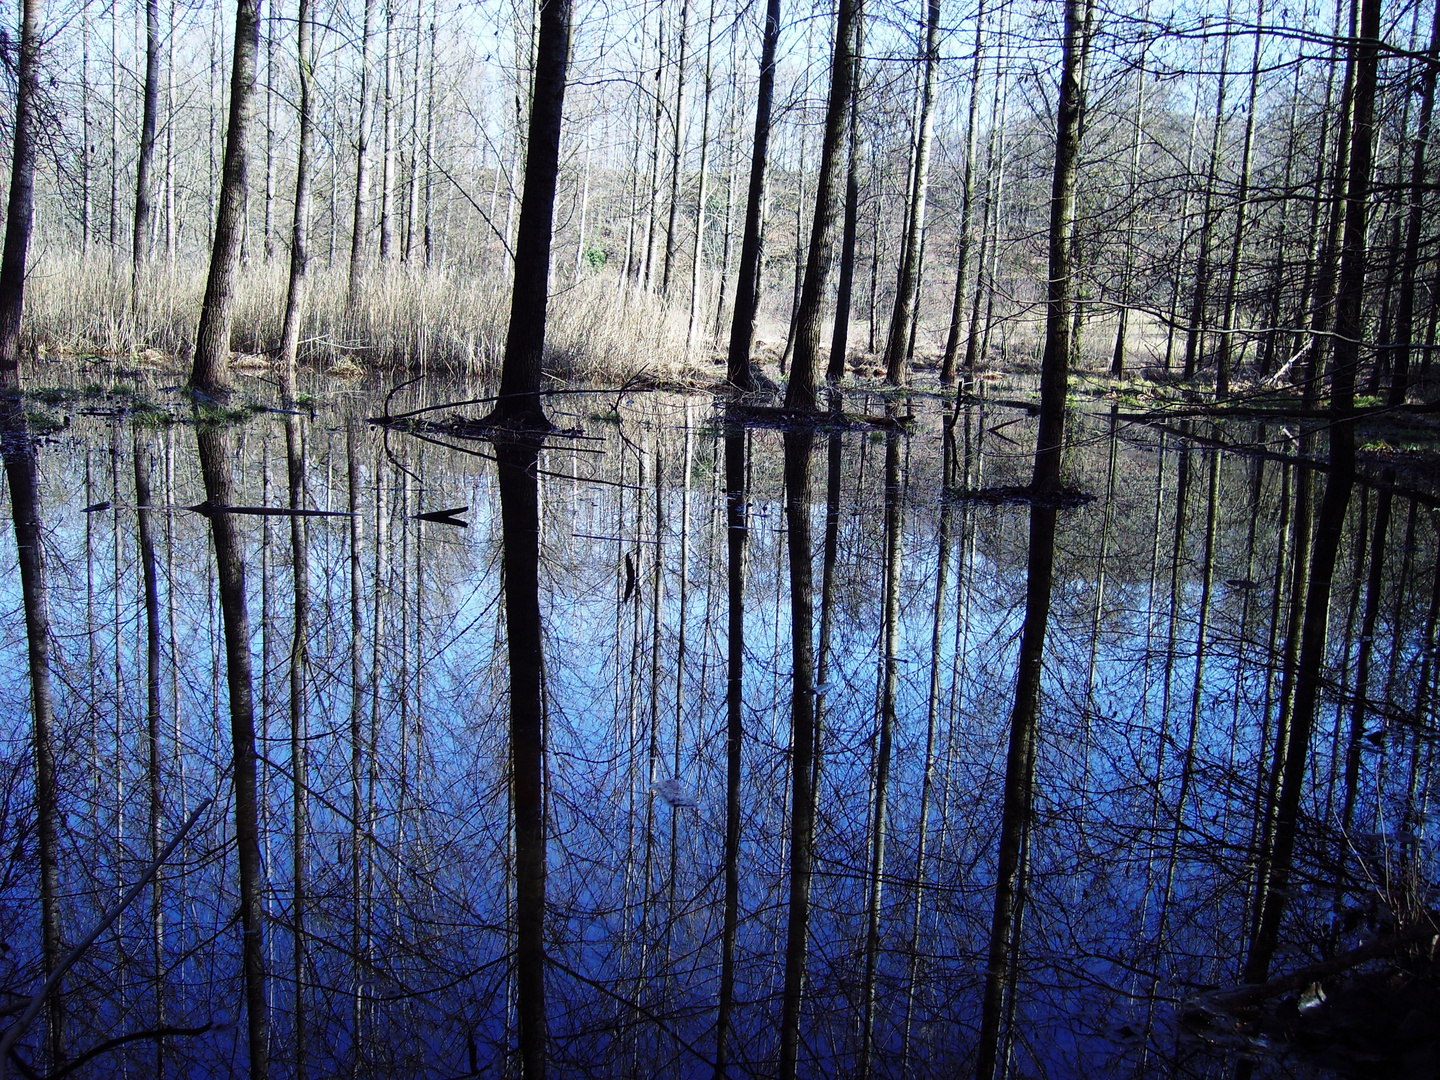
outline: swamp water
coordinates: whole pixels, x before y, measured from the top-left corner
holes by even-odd
[[[33,477],[48,603],[61,939],[78,942],[203,800],[214,799],[157,877],[66,978],[61,1033],[66,1058],[126,1032],[176,1031],[116,1047],[75,1074],[243,1075],[246,1050],[227,661],[213,525],[227,519],[243,559],[256,735],[268,1041],[272,1074],[396,1077],[518,1076],[525,980],[541,978],[552,1075],[711,1076],[721,1040],[730,1076],[774,1076],[787,1043],[803,1076],[953,1077],[975,1068],[1019,636],[1025,607],[1029,506],[955,494],[1027,481],[1034,421],[997,404],[964,409],[947,440],[939,403],[917,398],[912,428],[795,434],[726,428],[710,399],[614,394],[551,398],[552,417],[585,432],[521,449],[367,425],[378,398],[300,418],[266,414],[209,434],[86,414],[47,436],[8,435],[6,503]],[[1241,981],[1278,780],[1273,753],[1288,710],[1287,652],[1322,475],[1298,463],[1294,432],[1193,420],[1187,432],[1129,423],[1098,407],[1071,414],[1065,478],[1094,499],[1060,510],[1020,916],[1010,929],[999,1060],[1012,1076],[1227,1076],[1266,1036],[1217,1024],[1199,1037],[1182,1022],[1189,1000]],[[1435,500],[1356,485],[1332,593],[1328,656],[1275,975],[1364,943],[1432,900],[1436,863],[1431,805],[1437,600]],[[40,944],[29,672],[15,529],[5,515],[0,712],[1,984],[15,1009],[37,984]],[[324,510],[336,515],[199,514],[207,492],[199,449],[233,487],[228,506]],[[511,677],[536,716],[512,779]],[[1265,1052],[1256,1075],[1308,1075],[1305,1059]],[[539,886],[545,915],[543,959],[523,941]],[[1266,446],[1271,456],[1220,452],[1193,435]],[[795,836],[813,836],[808,877],[791,873]],[[36,1023],[19,1056],[43,1061],[44,1023]],[[538,625],[507,630],[517,611],[538,609]],[[794,650],[792,627],[809,623],[809,650]]]

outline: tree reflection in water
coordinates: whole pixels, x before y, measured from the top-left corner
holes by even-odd
[[[87,954],[63,987],[64,1045],[51,1050],[42,1031],[18,1051],[24,1063],[76,1056],[121,1035],[88,1069],[225,1076],[267,1052],[274,1072],[312,1075],[928,1076],[973,1072],[984,1026],[986,970],[996,987],[997,1068],[1011,1075],[1222,1076],[1234,1065],[1176,1017],[1197,993],[1240,983],[1252,940],[1279,976],[1415,922],[1436,875],[1427,799],[1432,776],[1437,590],[1434,499],[1388,477],[1341,521],[1324,659],[1303,747],[1292,721],[1319,487],[1295,457],[1261,467],[1255,458],[1195,446],[1194,435],[1244,442],[1231,427],[1164,433],[1108,418],[1071,436],[1066,482],[1107,498],[1047,512],[948,493],[1025,481],[1018,415],[993,405],[964,410],[951,429],[921,404],[915,430],[815,434],[685,424],[696,404],[649,394],[621,404],[622,422],[589,424],[598,440],[451,447],[338,419],[264,418],[230,429],[122,429],[105,417],[44,437],[13,411],[5,433],[11,550],[45,557],[4,578],[6,740],[0,745],[6,855],[0,976],[11,995],[28,994],[44,968],[42,885],[64,942],[78,941],[191,807],[222,794],[147,894]],[[1021,748],[1033,761],[1033,806],[1010,860],[1020,869],[998,956],[990,948],[1007,747],[1035,528],[1051,535],[1050,631],[1034,665],[1037,721]],[[269,483],[270,509],[350,510],[284,533],[253,516],[168,510],[210,503],[265,507],[264,463],[285,453],[289,483]],[[32,674],[51,673],[55,831],[47,842],[36,734],[46,729]],[[85,486],[86,450],[115,456],[122,491]],[[252,685],[254,834],[247,834],[244,683]],[[1309,757],[1295,808],[1278,802],[1293,753]],[[467,529],[413,515],[468,504]],[[83,517],[86,502],[154,509]],[[1289,843],[1282,911],[1273,856]],[[1212,1026],[1205,1032],[1231,1053],[1249,1044]]]

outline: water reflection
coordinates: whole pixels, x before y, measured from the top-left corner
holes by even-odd
[[[568,404],[590,437],[446,447],[343,417],[259,419],[242,427],[152,430],[98,417],[42,439],[17,407],[6,414],[5,466],[21,575],[8,577],[0,768],[5,837],[3,986],[16,1002],[142,870],[193,806],[221,797],[146,894],[88,953],[20,1060],[50,1071],[128,1033],[81,1069],[208,1077],[269,1059],[272,1073],[325,1076],[756,1075],[1229,1075],[1247,1028],[1182,1029],[1186,1001],[1246,977],[1291,972],[1412,924],[1436,878],[1429,824],[1437,612],[1434,500],[1383,484],[1358,490],[1339,531],[1310,733],[1296,732],[1306,614],[1316,609],[1311,552],[1323,509],[1311,469],[1283,442],[1270,459],[1215,449],[1241,433],[1207,427],[1159,433],[1104,413],[1074,425],[1066,478],[1099,498],[1085,506],[1016,506],[952,496],[1028,478],[1024,415],[993,405],[963,409],[952,425],[918,401],[916,428],[806,433],[747,429],[680,398],[641,397]],[[1285,802],[1287,768],[1301,774],[1294,814]],[[465,505],[463,530],[432,513]],[[1042,601],[1049,630],[1033,644]]]
[[[60,967],[64,951],[61,926],[58,835],[60,811],[55,750],[57,739],[53,671],[49,576],[43,535],[37,454],[19,388],[11,377],[0,388],[0,434],[20,581],[26,647],[22,670],[28,677],[29,723],[22,719],[8,737],[18,744],[6,764],[6,794],[29,799],[33,812],[24,815],[20,828],[35,832],[35,860],[39,887],[25,890],[28,939],[33,942],[36,922],[40,928],[39,964],[35,971],[13,968],[5,973],[12,984],[26,977],[41,983]],[[65,1001],[59,987],[45,1003],[46,1036],[37,1061],[54,1067],[65,1058]],[[22,771],[27,743],[32,760],[28,793]],[[13,717],[25,717],[24,708],[10,711]],[[7,878],[22,871],[13,866]],[[14,966],[19,957],[7,961]]]
[[[220,510],[208,513],[222,624],[225,673],[225,696],[228,702],[231,749],[228,772],[234,795],[232,827],[239,881],[238,903],[241,926],[241,960],[247,1040],[246,1047],[252,1075],[265,1075],[269,1054],[269,1005],[262,893],[266,885],[261,855],[260,803],[263,797],[258,786],[251,633],[247,607],[245,550],[236,515]],[[195,435],[207,503],[216,508],[238,506],[232,469],[235,452],[231,431],[199,423]],[[117,767],[117,788],[123,788],[123,775]],[[292,893],[301,893],[300,882],[292,883]],[[297,819],[302,811],[298,803],[293,809]],[[117,760],[122,748],[115,747]]]
[[[543,686],[542,626],[539,598],[540,534],[539,488],[536,470],[540,448],[538,442],[501,442],[495,446],[502,525],[505,625],[507,642],[511,804],[513,817],[515,881],[514,891],[516,1014],[521,1075],[529,1080],[545,1076],[547,1037],[545,980],[546,843],[544,775],[545,713]]]

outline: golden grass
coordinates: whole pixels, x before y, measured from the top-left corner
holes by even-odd
[[[486,376],[498,372],[509,314],[509,288],[497,272],[473,277],[460,272],[391,264],[371,267],[353,310],[346,312],[346,273],[344,267],[318,268],[310,276],[307,310],[302,332],[301,363],[338,374],[390,369]],[[37,356],[91,355],[159,361],[180,354],[193,337],[203,296],[206,267],[201,259],[153,266],[147,273],[138,304],[132,305],[129,268],[102,259],[66,256],[45,258],[30,272],[26,301],[26,341]],[[618,290],[615,276],[601,273],[573,280],[557,275],[549,310],[546,371],[563,380],[622,381],[644,373],[659,380],[694,377],[698,365],[685,345],[685,313],[667,308],[658,298],[632,289]],[[246,265],[237,276],[232,343],[238,361],[261,361],[278,346],[289,269],[283,260]]]

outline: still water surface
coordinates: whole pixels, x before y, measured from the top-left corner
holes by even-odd
[[[722,1052],[731,1076],[775,1076],[788,1035],[802,1076],[948,1077],[974,1070],[1026,571],[1029,506],[958,494],[1028,480],[1034,430],[1023,412],[991,404],[962,410],[949,438],[937,403],[916,399],[912,428],[817,433],[808,454],[774,430],[728,428],[710,399],[641,394],[554,398],[557,422],[583,431],[553,438],[501,482],[491,444],[367,425],[380,402],[361,398],[310,417],[263,415],[222,433],[235,506],[332,511],[337,517],[232,514],[243,556],[258,745],[265,963],[272,1073],[392,1077],[518,1076],[525,948],[517,949],[517,864],[535,844],[514,827],[506,570],[537,554],[539,795],[543,817],[544,1009],[552,1071],[564,1076],[709,1076]],[[1197,421],[1189,432],[1126,422],[1099,406],[1072,416],[1066,479],[1095,498],[1060,511],[1021,917],[1011,931],[1000,1058],[1012,1076],[1230,1076],[1242,1038],[1209,1047],[1179,1021],[1188,1000],[1242,977],[1284,710],[1298,558],[1318,491],[1290,431]],[[35,451],[51,637],[63,939],[77,941],[202,800],[215,798],[158,881],[84,957],[65,986],[64,1046],[71,1057],[114,1035],[171,1025],[163,1066],[173,1076],[233,1076],[246,1061],[227,668],[211,519],[183,508],[150,513],[153,558],[140,543],[137,474],[157,504],[186,508],[206,499],[194,429],[80,414]],[[1275,974],[1368,941],[1436,880],[1428,810],[1432,773],[1436,534],[1431,501],[1365,489],[1353,497],[1331,602],[1330,645],[1283,939]],[[0,651],[0,781],[5,849],[0,982],[11,996],[33,988],[40,952],[26,635],[13,529],[7,516]],[[156,1074],[156,1041],[140,1039],[97,1060],[93,1075]],[[808,896],[793,876],[796,832],[813,834]],[[1189,435],[1264,445],[1273,456],[1219,452]],[[1262,1056],[1256,1075],[1307,1075],[1303,1061]],[[797,605],[814,630],[808,665],[793,649]],[[146,629],[146,559],[155,570],[158,627]],[[796,596],[795,557],[811,562],[810,588]],[[787,476],[810,528],[786,515]],[[21,1056],[43,1058],[38,1026]],[[1389,527],[1373,552],[1380,503]],[[533,498],[539,537],[522,524]]]

